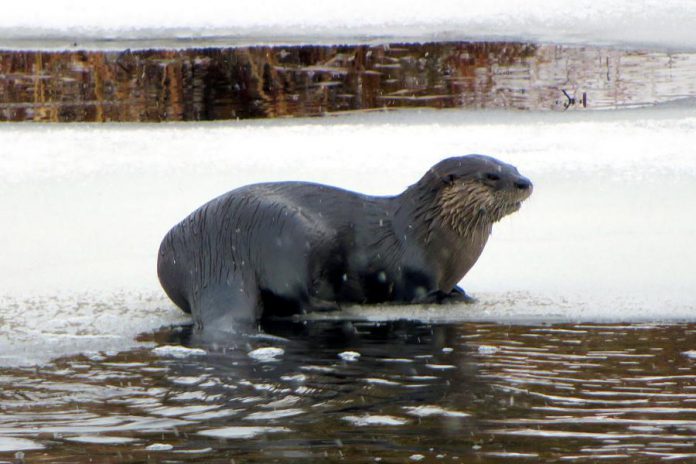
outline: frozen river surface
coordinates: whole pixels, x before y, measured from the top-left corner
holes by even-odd
[[[374,457],[389,462],[449,460],[578,459],[693,459],[696,391],[694,371],[696,290],[696,222],[693,212],[696,201],[696,110],[688,104],[651,109],[563,114],[444,111],[406,111],[308,120],[146,125],[4,125],[0,130],[3,161],[0,165],[0,214],[3,257],[0,264],[0,383],[0,452],[81,462],[97,455],[118,462],[152,459],[263,462]],[[281,338],[232,339],[228,346],[202,346],[184,329],[157,329],[189,322],[160,291],[155,274],[156,250],[167,229],[209,198],[244,184],[272,180],[310,180],[377,195],[397,194],[445,155],[487,153],[514,164],[535,183],[535,193],[519,212],[497,225],[482,258],[461,284],[480,301],[465,307],[358,307],[316,318],[300,326],[266,329]]]

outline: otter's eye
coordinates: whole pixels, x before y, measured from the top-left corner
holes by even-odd
[[[496,174],[492,173],[487,173],[485,177],[487,178],[485,179],[492,181],[496,181],[500,180],[500,176]]]

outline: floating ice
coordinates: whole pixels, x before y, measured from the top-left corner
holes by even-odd
[[[253,438],[259,435],[271,433],[290,432],[290,428],[280,427],[255,427],[233,426],[232,427],[228,427],[206,430],[197,432],[197,434],[216,438],[237,439],[248,439]]]
[[[176,384],[183,385],[196,385],[200,384],[205,381],[208,377],[206,374],[201,376],[178,376],[170,377],[170,381]]]
[[[78,436],[68,437],[63,438],[68,441],[91,444],[101,444],[106,445],[123,444],[127,444],[139,441],[139,440],[135,438],[115,436],[89,435],[82,435]]]
[[[281,380],[288,382],[296,382],[301,383],[306,381],[306,375],[302,374],[294,374],[296,375],[291,375],[281,376]]]
[[[401,383],[394,381],[389,380],[380,378],[368,378],[364,379],[364,381],[369,384],[381,385],[388,386],[397,386],[401,385]]]
[[[426,364],[425,366],[430,369],[439,370],[445,370],[456,369],[456,366],[452,365],[440,364]]]
[[[209,448],[191,449],[182,449],[174,450],[174,452],[182,454],[200,454],[209,453],[215,450],[212,450],[214,449],[207,447]]]
[[[278,361],[278,357],[282,356],[285,352],[284,349],[275,347],[263,347],[253,350],[248,353],[248,356],[261,362],[273,362]]]
[[[449,410],[436,406],[428,405],[430,406],[404,407],[407,412],[407,414],[419,417],[441,416],[450,417],[467,417],[471,415],[463,412]]]
[[[173,449],[173,445],[169,444],[156,443],[151,445],[150,445],[145,448],[146,451],[169,451]]]
[[[338,357],[344,360],[345,361],[352,362],[356,361],[360,358],[361,354],[359,352],[351,351],[346,351],[338,354]]]
[[[42,449],[45,447],[43,445],[37,442],[27,439],[22,438],[4,437],[0,437],[0,452],[8,452],[30,450],[35,450]]]
[[[405,425],[409,420],[389,415],[364,415],[362,416],[344,416],[342,419],[351,423],[356,426],[377,426],[381,425],[394,426]]]
[[[306,411],[296,408],[290,408],[288,409],[281,409],[272,411],[262,412],[256,412],[250,414],[243,419],[247,420],[269,420],[290,417],[302,414]]]
[[[167,357],[183,358],[191,356],[200,356],[208,354],[205,350],[197,348],[190,348],[178,345],[163,345],[165,346],[160,346],[153,349],[152,352],[158,356]]]
[[[495,346],[489,345],[479,345],[478,348],[478,352],[481,354],[485,355],[489,355],[497,353],[499,350],[499,348]]]

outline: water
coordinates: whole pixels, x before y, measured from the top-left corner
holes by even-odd
[[[39,368],[4,369],[1,378],[0,455],[9,460],[20,447],[28,461],[113,462],[173,461],[178,462],[406,462],[421,458],[426,462],[582,462],[610,459],[621,462],[692,461],[696,456],[696,388],[695,359],[696,324],[561,324],[513,325],[473,322],[445,324],[399,321],[319,321],[266,327],[270,338],[231,338],[229,343],[206,344],[197,339],[186,325],[144,335],[141,340],[155,346],[117,354],[95,353],[61,359]],[[274,347],[277,355],[266,358],[248,355],[253,350]],[[184,345],[198,350],[174,349]]]
[[[545,110],[609,109],[647,106],[696,97],[696,53],[631,49],[603,46],[568,46],[518,42],[443,42],[329,46],[262,46],[173,50],[97,51],[0,51],[0,121],[186,121],[315,116],[333,113],[402,108],[447,108]]]

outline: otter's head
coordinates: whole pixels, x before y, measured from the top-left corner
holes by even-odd
[[[459,156],[443,160],[431,168],[424,178],[435,193],[435,200],[441,220],[463,236],[471,233],[483,226],[487,226],[518,210],[522,202],[531,195],[533,188],[531,181],[520,174],[515,167],[488,156],[478,155]]]

